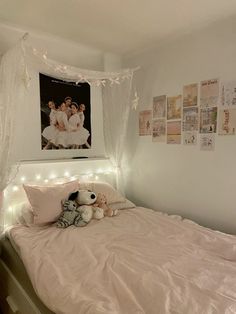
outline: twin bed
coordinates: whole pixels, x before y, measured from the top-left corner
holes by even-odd
[[[11,307],[12,313],[32,314],[36,313],[79,314],[151,314],[228,313],[236,313],[236,237],[202,227],[191,221],[185,220],[178,216],[170,216],[143,207],[135,207],[121,209],[116,217],[106,217],[99,221],[92,220],[86,227],[78,228],[72,226],[66,229],[59,229],[53,224],[43,226],[18,224],[10,227],[1,241],[0,267],[1,301],[5,308],[4,313],[8,313],[7,306]]]

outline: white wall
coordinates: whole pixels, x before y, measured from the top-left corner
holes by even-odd
[[[74,66],[80,67],[85,69],[98,70],[103,70],[103,51],[89,47],[82,44],[78,44],[72,41],[63,39],[46,33],[38,32],[34,30],[23,28],[16,26],[0,23],[0,55],[7,51],[10,47],[14,46],[19,39],[27,32],[29,33],[29,37],[27,41],[34,47],[38,49],[46,50],[49,58],[64,63]]]
[[[96,157],[105,155],[103,132],[102,97],[100,88],[96,87],[91,87],[91,110],[92,144],[91,149],[77,150],[51,150],[45,151],[41,150],[40,106],[39,79],[38,73],[41,69],[33,70],[29,69],[31,78],[29,91],[27,91],[25,104],[20,113],[16,124],[17,134],[16,142],[14,146],[15,155],[18,160],[31,160],[67,158],[81,156]],[[53,36],[49,34],[35,32],[34,30],[24,29],[10,25],[0,24],[0,55],[16,44],[26,31],[30,34],[27,43],[40,51],[47,51],[48,58],[67,64],[81,68],[93,70],[103,70],[108,59],[108,65],[112,67],[111,56],[106,57],[102,51]]]
[[[214,25],[206,29],[177,40],[161,48],[126,57],[124,66],[134,66],[139,65],[143,68],[136,73],[136,84],[140,99],[140,105],[137,111],[132,113],[130,120],[128,142],[126,155],[127,161],[126,189],[128,197],[139,204],[170,213],[176,213],[210,227],[236,234],[236,154],[236,136],[216,136],[215,151],[211,152],[200,151],[199,145],[195,147],[180,145],[168,145],[164,143],[152,143],[152,138],[148,136],[138,137],[138,115],[139,111],[152,108],[152,100],[154,96],[166,94],[170,96],[182,93],[183,85],[213,78],[228,79],[236,79],[236,42],[235,38],[236,20],[235,18]]]

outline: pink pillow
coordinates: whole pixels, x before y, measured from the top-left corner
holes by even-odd
[[[68,182],[63,184],[59,184],[51,186],[37,186],[23,185],[25,191],[27,195],[29,201],[32,207],[34,218],[34,224],[40,224],[51,223],[57,220],[62,210],[61,205],[62,200],[66,199],[69,195],[69,194],[78,190],[78,181]]]

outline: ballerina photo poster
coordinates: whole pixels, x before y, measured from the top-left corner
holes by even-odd
[[[66,149],[87,149],[91,147],[91,119],[90,96],[90,87],[88,83],[82,83],[68,82],[39,73],[40,91],[41,128],[41,149],[45,150]]]

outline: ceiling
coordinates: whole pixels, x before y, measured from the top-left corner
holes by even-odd
[[[121,0],[0,0],[0,22],[5,23],[9,23],[27,30],[34,30],[48,33],[102,50],[119,54],[127,54],[144,49],[151,45],[158,44],[169,38],[192,32],[209,24],[236,14],[236,0]]]

